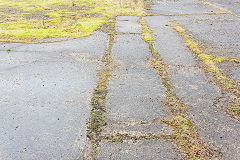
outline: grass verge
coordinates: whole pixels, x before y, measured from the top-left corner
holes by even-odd
[[[216,152],[209,148],[202,140],[197,131],[187,116],[187,111],[188,107],[183,103],[181,101],[178,97],[174,91],[173,85],[171,83],[168,77],[168,64],[162,60],[158,52],[154,49],[153,44],[153,39],[152,32],[147,25],[144,19],[140,18],[139,22],[142,26],[142,34],[143,38],[148,44],[152,54],[150,61],[152,68],[158,73],[161,78],[163,84],[167,91],[167,95],[165,101],[164,99],[164,104],[168,106],[170,110],[172,117],[169,121],[163,121],[174,129],[174,141],[181,150],[183,150],[186,155],[186,159],[210,159],[216,156]],[[145,38],[148,37],[150,36],[152,38]]]
[[[204,66],[204,68],[207,73],[211,73],[214,77],[216,81],[216,84],[222,89],[232,94],[233,95],[228,107],[227,106],[227,111],[235,118],[239,120],[240,120],[240,90],[238,84],[238,82],[232,79],[225,76],[224,75],[223,71],[219,68],[218,67],[218,63],[227,62],[225,61],[233,62],[239,64],[240,61],[238,59],[222,57],[215,57],[209,54],[205,53],[204,48],[197,44],[197,42],[193,39],[191,35],[187,33],[187,31],[181,26],[179,24],[173,23],[172,28],[183,38],[186,45],[195,55],[198,59],[200,61],[201,61]]]
[[[37,1],[33,0],[24,0],[20,1],[16,0],[1,0],[0,5],[0,18],[1,16],[0,25],[0,42],[29,42],[27,43],[41,42],[41,40],[46,39],[60,37],[66,37],[73,38],[77,37],[88,36],[92,34],[94,30],[98,29],[99,27],[108,22],[113,18],[119,15],[141,15],[145,14],[144,9],[144,5],[142,0],[137,0],[133,1],[129,0],[41,0]]]

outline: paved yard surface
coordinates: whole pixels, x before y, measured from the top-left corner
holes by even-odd
[[[0,43],[0,159],[7,160],[46,160],[50,159],[73,160],[89,159],[110,160],[144,160],[207,159],[240,160],[240,87],[240,2],[232,0],[152,0],[147,10],[148,14],[144,17],[130,16],[119,16],[107,31],[97,31],[89,37],[60,42],[36,44]]]

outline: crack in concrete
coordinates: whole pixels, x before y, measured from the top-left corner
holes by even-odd
[[[165,105],[169,106],[171,112],[172,118],[164,122],[175,129],[175,133],[173,134],[176,138],[173,142],[175,143],[183,150],[187,153],[186,158],[191,159],[207,159],[216,158],[219,156],[218,153],[206,145],[189,119],[187,109],[188,111],[189,106],[185,105],[177,95],[174,90],[174,86],[171,83],[168,76],[168,69],[169,65],[165,62],[161,58],[159,53],[154,49],[153,42],[154,40],[152,36],[152,32],[147,25],[147,24],[141,16],[139,22],[142,26],[143,38],[148,44],[152,54],[150,60],[151,65],[153,70],[157,72],[162,80],[163,85],[167,90],[167,96],[164,101]],[[149,40],[144,37],[144,32],[148,32],[147,34],[151,37]]]
[[[222,57],[217,57],[211,56],[211,54],[206,52],[203,47],[200,46],[195,40],[192,35],[189,34],[181,25],[174,23],[173,22],[172,27],[183,39],[185,43],[185,44],[194,55],[201,63],[203,69],[207,75],[209,75],[215,79],[215,83],[214,84],[218,86],[220,89],[229,93],[232,94],[232,97],[228,104],[227,110],[231,116],[232,117],[236,118],[238,121],[240,118],[240,97],[239,99],[240,93],[240,89],[237,81],[228,77],[224,76],[223,72],[222,70],[218,68],[218,62],[225,61],[234,61],[235,63],[239,63],[239,59],[234,59]]]
[[[171,141],[175,139],[176,137],[173,135],[162,135],[149,133],[138,135],[133,135],[135,136],[128,134],[130,133],[118,133],[114,134],[106,134],[102,136],[102,140],[106,140],[112,142],[121,143],[125,141],[134,141],[134,142],[142,140],[149,140],[153,139],[158,140],[160,139],[165,140],[169,140]]]
[[[91,149],[90,153],[86,153],[89,155],[85,155],[85,159],[97,159],[98,151],[99,144],[101,140],[101,133],[103,129],[103,128],[106,124],[105,120],[104,122],[105,116],[105,100],[107,93],[107,85],[111,76],[113,67],[113,61],[111,58],[111,52],[115,34],[115,21],[108,24],[111,25],[111,34],[109,40],[109,45],[107,49],[102,58],[102,65],[101,65],[97,75],[99,78],[98,83],[97,81],[97,86],[94,91],[91,101],[92,110],[91,110],[88,124],[87,135],[91,144]]]

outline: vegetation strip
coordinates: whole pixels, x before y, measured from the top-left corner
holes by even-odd
[[[113,23],[109,23],[111,27],[110,35],[109,44],[108,48],[103,56],[102,61],[103,65],[99,67],[102,67],[98,71],[97,75],[99,79],[97,83],[97,86],[94,91],[91,101],[92,110],[91,110],[88,124],[87,135],[92,145],[92,151],[91,156],[90,154],[91,159],[97,159],[98,150],[99,142],[101,141],[101,137],[100,135],[102,131],[104,126],[106,125],[105,118],[105,100],[107,93],[107,85],[111,76],[113,67],[113,62],[111,58],[111,52],[114,40],[115,30],[115,22],[111,22]]]
[[[222,70],[217,67],[218,63],[226,62],[226,61],[235,63],[239,64],[240,60],[232,58],[220,57],[215,57],[211,55],[204,50],[204,48],[197,44],[197,42],[193,39],[191,35],[189,35],[185,29],[181,26],[178,24],[174,23],[173,22],[172,27],[184,40],[186,45],[195,55],[202,63],[204,66],[205,71],[208,73],[212,73],[216,81],[216,84],[222,89],[232,94],[232,97],[227,108],[227,111],[235,118],[239,120],[240,120],[240,89],[238,85],[238,82],[225,76]]]
[[[171,140],[176,138],[172,135],[160,135],[149,133],[145,135],[138,136],[134,136],[127,134],[115,133],[117,134],[111,135],[104,135],[102,138],[102,140],[106,140],[112,142],[120,142],[122,143],[123,141],[130,140],[136,141],[145,140],[158,139]]]
[[[32,43],[43,42],[42,39],[49,39],[50,42],[54,40],[51,38],[62,37],[67,37],[72,38],[92,35],[93,31],[99,28],[104,24],[108,22],[113,18],[119,15],[135,15],[139,16],[144,14],[144,5],[142,0],[128,1],[130,0],[96,0],[43,0],[39,1],[33,0],[24,0],[20,1],[12,0],[1,0],[0,3],[0,42],[25,42]],[[56,42],[59,39],[55,39]]]
[[[148,44],[152,54],[150,61],[152,67],[159,75],[165,88],[167,89],[167,96],[165,100],[164,99],[164,104],[168,106],[170,109],[172,117],[169,121],[163,121],[174,129],[174,133],[173,135],[175,138],[174,142],[186,153],[186,159],[210,159],[216,156],[218,154],[213,150],[211,149],[204,143],[191,122],[187,117],[187,111],[188,107],[184,104],[183,104],[174,91],[173,86],[170,81],[168,77],[168,64],[162,60],[158,52],[154,49],[153,44],[154,38],[153,38],[151,29],[147,25],[146,21],[141,17],[139,22],[142,26],[142,30],[143,38]]]

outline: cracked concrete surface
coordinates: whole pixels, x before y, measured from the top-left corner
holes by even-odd
[[[93,36],[85,38],[80,38],[72,41],[60,42],[48,44],[1,44],[2,51],[0,53],[0,89],[0,106],[1,110],[0,115],[0,159],[8,160],[13,159],[74,159],[78,158],[83,149],[86,139],[86,123],[89,116],[90,108],[89,101],[97,80],[95,73],[98,58],[103,54],[107,45],[107,35],[97,31]],[[7,53],[4,48],[12,48],[11,52]],[[90,49],[85,47],[93,45]]]
[[[9,43],[0,43],[0,159],[6,160],[17,159],[63,159],[83,159],[83,155],[89,142],[86,135],[87,125],[91,109],[90,101],[98,82],[97,71],[102,64],[101,60],[109,45],[109,35],[98,30],[91,36],[62,42],[35,44]],[[217,159],[236,160],[240,159],[240,123],[226,112],[226,108],[231,95],[217,86],[212,77],[204,72],[202,64],[186,46],[181,36],[171,28],[171,24],[176,23],[181,25],[208,54],[218,57],[239,58],[240,48],[239,27],[240,19],[235,15],[239,15],[239,1],[209,0],[206,1],[229,11],[225,13],[217,8],[203,3],[197,0],[151,0],[152,5],[149,10],[150,16],[143,17],[152,33],[154,39],[153,47],[167,65],[168,77],[178,98],[188,107],[186,117],[191,121],[203,142],[217,153]],[[106,125],[100,135],[101,139],[98,152],[98,159],[116,159],[123,160],[142,159],[146,160],[165,159],[182,159],[186,158],[185,152],[174,143],[174,128],[165,123],[173,117],[170,110],[164,103],[168,89],[164,87],[161,77],[150,66],[151,49],[142,38],[142,29],[138,21],[140,17],[132,16],[120,16],[116,18],[114,41],[111,52],[111,58],[115,66],[107,86],[107,95],[105,99],[103,119]],[[240,82],[240,71],[238,63],[230,62],[222,62],[216,65],[222,69],[225,76]]]

